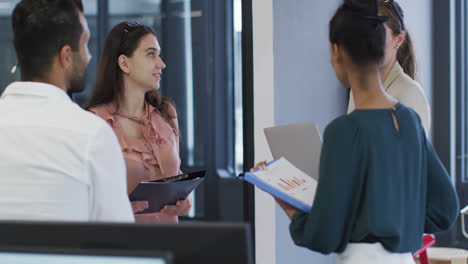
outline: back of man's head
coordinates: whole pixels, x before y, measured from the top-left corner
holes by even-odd
[[[51,69],[53,59],[64,45],[69,45],[73,51],[78,51],[80,39],[83,29],[79,19],[79,13],[83,11],[83,6],[81,0],[22,0],[15,8],[12,15],[12,21],[14,36],[14,44],[23,81],[43,80]]]

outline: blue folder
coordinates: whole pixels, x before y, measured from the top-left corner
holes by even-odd
[[[293,206],[298,209],[305,212],[309,212],[312,208],[311,206],[300,201],[279,189],[272,186],[257,177],[253,173],[259,170],[258,169],[252,172],[246,172],[244,175],[244,180],[258,187],[268,193]],[[267,166],[277,161],[279,159],[267,163]]]

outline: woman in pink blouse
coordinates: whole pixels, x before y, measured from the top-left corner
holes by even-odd
[[[179,137],[177,114],[174,106],[169,99],[161,96],[157,90],[160,86],[162,71],[166,66],[160,57],[160,46],[151,28],[135,23],[123,22],[114,27],[107,37],[97,71],[96,84],[88,105],[88,110],[103,118],[113,129],[119,140],[127,166],[127,190],[129,195],[140,182],[160,179],[180,174]],[[186,199],[174,205],[166,205],[160,213],[146,214],[135,214],[136,220],[142,222],[167,222],[178,223],[178,216],[187,215],[191,207],[191,199]],[[134,213],[144,210],[148,205],[147,201],[131,202]]]

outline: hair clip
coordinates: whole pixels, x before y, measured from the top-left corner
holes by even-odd
[[[386,4],[390,4],[392,7],[394,11],[398,17],[400,21],[401,25],[401,30],[404,31],[405,31],[405,25],[403,20],[403,16],[401,12],[399,10],[397,6],[397,3],[392,0],[387,0],[383,3]]]
[[[388,16],[362,16],[363,18],[371,20],[382,23],[386,22],[389,19]]]

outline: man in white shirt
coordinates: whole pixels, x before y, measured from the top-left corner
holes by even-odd
[[[116,137],[111,128],[100,118],[83,110],[71,101],[66,92],[78,92],[83,90],[86,68],[91,57],[87,47],[90,34],[83,10],[81,0],[23,0],[16,6],[12,16],[15,47],[21,72],[22,81],[9,85],[0,98],[0,212],[0,220],[78,221],[133,222],[134,218],[126,191],[126,170],[124,160]]]

